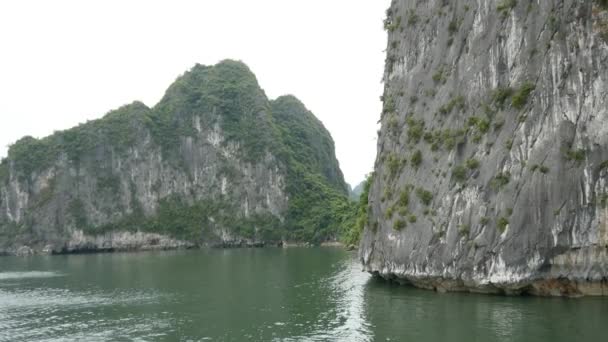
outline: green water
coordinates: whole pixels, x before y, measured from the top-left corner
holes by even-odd
[[[333,248],[295,249],[219,250],[147,253],[80,255],[22,258],[0,257],[0,341],[417,341],[603,341],[608,337],[608,300],[599,298],[563,299],[488,296],[464,294],[442,294],[386,284],[362,272],[353,254]]]

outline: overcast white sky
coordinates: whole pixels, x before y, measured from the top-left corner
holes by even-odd
[[[381,24],[390,0],[200,0],[196,1],[110,0],[89,1],[77,0],[11,0],[0,2],[0,157],[6,156],[7,146],[26,134],[40,137],[104,115],[108,111],[138,99],[153,107],[174,79],[196,63],[213,64],[225,58],[241,60],[248,64],[271,99],[286,94],[294,94],[325,123],[336,143],[337,155],[347,181],[355,186],[372,168],[376,152],[376,125],[381,109],[380,96],[386,37]]]

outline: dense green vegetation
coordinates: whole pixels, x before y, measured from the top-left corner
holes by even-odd
[[[141,103],[136,102],[130,105],[125,106],[109,113],[101,119],[88,122],[68,130],[62,131],[42,139],[36,139],[32,137],[24,137],[9,147],[8,158],[13,161],[15,169],[21,178],[28,177],[33,173],[46,169],[56,162],[60,154],[65,154],[70,161],[77,165],[89,154],[98,149],[109,148],[118,153],[122,153],[135,144],[139,131],[144,124],[148,122],[150,112],[148,108]]]
[[[297,161],[292,160],[293,163],[288,170],[288,181],[287,192],[291,195],[286,220],[286,238],[293,240],[317,243],[332,238],[340,238],[340,233],[353,225],[355,212],[353,204],[346,195],[331,187],[320,175],[308,173]]]
[[[98,227],[90,227],[86,229],[92,233],[101,233],[111,231],[143,231],[170,235],[177,238],[193,241],[203,241],[212,242],[212,229],[215,225],[220,226],[229,226],[232,231],[245,238],[257,238],[268,241],[276,241],[281,239],[280,221],[275,217],[269,214],[255,214],[247,218],[236,215],[236,209],[228,202],[224,200],[203,200],[190,203],[178,196],[171,196],[160,201],[157,213],[152,217],[145,217],[142,211],[136,206],[131,213],[116,222]]]
[[[374,175],[370,174],[365,181],[363,186],[363,190],[355,207],[355,211],[354,222],[348,222],[343,226],[346,230],[342,235],[343,242],[348,245],[356,245],[359,241],[365,226],[370,224],[369,219],[369,194]]]
[[[296,98],[292,96],[282,96],[272,102],[272,117],[279,130],[281,138],[285,145],[287,153],[296,161],[309,172],[316,173],[324,176],[335,189],[342,193],[347,194],[346,184],[334,154],[334,143],[332,137],[319,120]]]
[[[340,234],[354,225],[356,210],[354,205],[349,199],[346,185],[334,155],[334,144],[332,138],[319,120],[298,100],[292,96],[283,96],[272,102],[272,116],[282,142],[280,155],[287,166],[287,191],[290,196],[289,206],[286,218],[286,236],[290,239],[301,241],[321,242],[327,239],[339,238]]]

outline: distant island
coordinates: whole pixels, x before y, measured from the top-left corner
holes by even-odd
[[[269,100],[248,67],[240,61],[225,60],[213,66],[196,65],[173,83],[159,103],[151,109],[138,101],[110,112],[103,117],[41,139],[25,137],[11,145],[7,156],[0,164],[0,254],[67,253],[124,250],[186,248],[200,246],[260,246],[269,244],[296,243],[316,244],[340,240],[356,243],[359,234],[352,232],[357,217],[358,205],[348,200],[348,189],[336,159],[332,137],[319,120],[294,95]]]

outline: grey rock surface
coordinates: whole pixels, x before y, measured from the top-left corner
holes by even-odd
[[[601,1],[585,0],[514,1],[502,0],[401,0],[393,2],[387,13],[388,42],[384,102],[374,180],[370,193],[370,217],[360,245],[359,254],[365,269],[386,278],[440,291],[465,291],[554,295],[608,295],[608,9]]]

